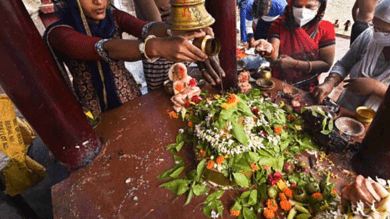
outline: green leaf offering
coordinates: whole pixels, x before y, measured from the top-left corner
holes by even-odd
[[[242,173],[233,173],[234,179],[237,184],[242,187],[248,187],[250,186],[250,182],[248,178]]]
[[[180,195],[184,193],[189,190],[189,186],[188,185],[190,182],[190,180],[182,179],[177,179],[160,185],[160,187],[163,187],[169,190],[173,193],[177,195]]]

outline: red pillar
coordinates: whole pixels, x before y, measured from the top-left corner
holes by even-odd
[[[362,150],[357,153],[352,160],[352,164],[356,173],[375,178],[375,176],[386,179],[390,179],[390,89],[388,89],[386,93],[385,97],[375,116],[369,129],[362,143]]]
[[[237,46],[236,27],[236,0],[207,0],[206,3],[208,12],[214,17],[216,21],[212,27],[214,31],[216,37],[220,39],[221,43],[221,51],[219,55],[221,67],[223,68],[226,73],[226,77],[224,80],[224,88],[235,87],[237,83],[236,44]]]
[[[66,84],[59,71],[50,52],[44,43],[25,8],[21,0],[14,0],[10,1],[0,1],[0,18],[2,25],[0,29],[0,64],[1,68],[0,73],[0,84],[11,99],[32,126],[54,155],[59,160],[67,166],[70,170],[74,170],[85,165],[94,158],[99,151],[101,146],[100,142],[94,131],[89,124],[80,106]]]

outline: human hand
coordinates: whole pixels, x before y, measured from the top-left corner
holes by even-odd
[[[341,198],[344,200],[354,203],[361,201],[365,203],[366,206],[370,206],[373,202],[378,203],[384,198],[388,196],[389,192],[382,186],[376,182],[372,180],[359,175],[353,183],[346,187],[342,189],[341,194]]]
[[[159,10],[161,17],[162,21],[165,21],[163,22],[167,21],[167,20],[169,17],[171,13],[171,8],[169,7],[163,7],[163,6],[159,8]]]
[[[367,95],[374,94],[378,86],[376,80],[371,78],[365,78],[361,77],[363,78],[357,78],[345,80],[346,84],[345,83],[344,88],[348,89],[350,91],[355,93],[359,95]]]
[[[198,48],[188,41],[195,38],[200,38],[205,36],[205,31],[198,31],[200,32],[195,32],[184,34],[181,36],[177,36],[167,37],[161,38],[151,39],[147,42],[150,42],[151,46],[146,48],[146,50],[151,49],[148,51],[152,50],[151,52],[147,52],[147,54],[155,54],[154,57],[162,57],[168,60],[175,62],[187,61],[192,62],[200,62],[205,60],[209,57]]]
[[[316,99],[318,104],[321,104],[326,97],[331,93],[334,87],[334,84],[330,81],[326,81],[322,84],[321,84],[314,88],[313,92],[312,93],[315,98]]]
[[[226,75],[224,71],[219,64],[219,63],[216,56],[211,56],[213,57],[210,57],[203,62],[199,62],[197,63],[199,68],[201,72],[203,77],[205,78],[208,83],[213,85],[214,87],[216,84],[220,84],[222,81],[222,79],[220,78],[220,74],[223,78]]]
[[[281,55],[275,62],[280,68],[285,69],[292,69],[296,67],[299,62],[299,60],[294,59],[287,55]]]
[[[264,56],[268,56],[268,55],[272,54],[272,50],[273,50],[272,44],[267,41],[263,39],[261,39],[256,41],[255,41],[252,43],[251,44],[252,47],[255,47],[255,51],[260,54],[260,55],[264,57]]]
[[[252,37],[250,38],[249,38],[247,42],[248,44],[248,48],[254,47],[252,45],[255,41],[256,40]]]

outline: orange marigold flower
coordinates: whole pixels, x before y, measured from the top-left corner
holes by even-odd
[[[233,216],[239,216],[240,214],[240,210],[233,210],[231,207],[230,212],[230,214]]]
[[[202,149],[200,151],[201,156],[204,158],[206,155],[206,151]]]
[[[235,102],[236,100],[236,96],[234,94],[230,94],[229,98],[227,99],[227,103],[230,104]]]
[[[269,209],[264,209],[263,214],[265,218],[270,219],[274,218],[275,216],[275,215],[274,211],[273,211]]]
[[[176,84],[174,88],[176,88],[174,89],[180,92],[183,90],[183,86],[180,84],[177,84],[177,86]]]
[[[293,196],[293,191],[287,187],[283,188],[282,190],[285,194],[287,197],[291,199]]]
[[[280,194],[279,192],[279,196],[281,200],[282,201],[287,200],[286,194],[282,192]]]
[[[282,132],[282,127],[280,126],[276,126],[278,127],[274,127],[274,130],[275,134],[280,135]]]
[[[222,156],[220,155],[216,160],[217,165],[218,164],[222,164],[224,161],[224,156]]]
[[[188,121],[188,127],[193,127],[193,122],[192,121]]]
[[[292,204],[287,200],[282,200],[280,203],[281,208],[286,211],[287,211],[291,210],[292,206]]]
[[[179,118],[177,114],[175,113],[177,112],[171,111],[169,113],[170,118],[174,118],[175,119]]]
[[[291,186],[291,188],[293,188],[297,187],[296,183],[292,183]]]
[[[255,163],[251,162],[250,165],[251,165],[251,169],[254,171],[258,171],[259,169],[259,168]]]
[[[323,195],[321,193],[317,192],[317,193],[312,194],[312,197],[316,199],[323,198]]]
[[[192,110],[188,113],[193,114],[194,114],[194,110],[193,112]]]
[[[207,169],[212,169],[213,168],[215,163],[214,162],[213,160],[210,160],[206,162]]]
[[[273,199],[268,199],[266,204],[268,209],[273,211],[276,212],[278,208],[278,206],[275,200]]]
[[[332,189],[331,192],[332,194],[337,196],[338,195],[337,191],[336,191]]]

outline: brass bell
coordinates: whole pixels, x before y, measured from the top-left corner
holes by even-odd
[[[168,24],[170,24],[172,30],[177,30],[186,31],[199,29],[210,26],[216,21],[207,11],[205,7],[205,0],[171,0],[171,16],[168,21]]]

